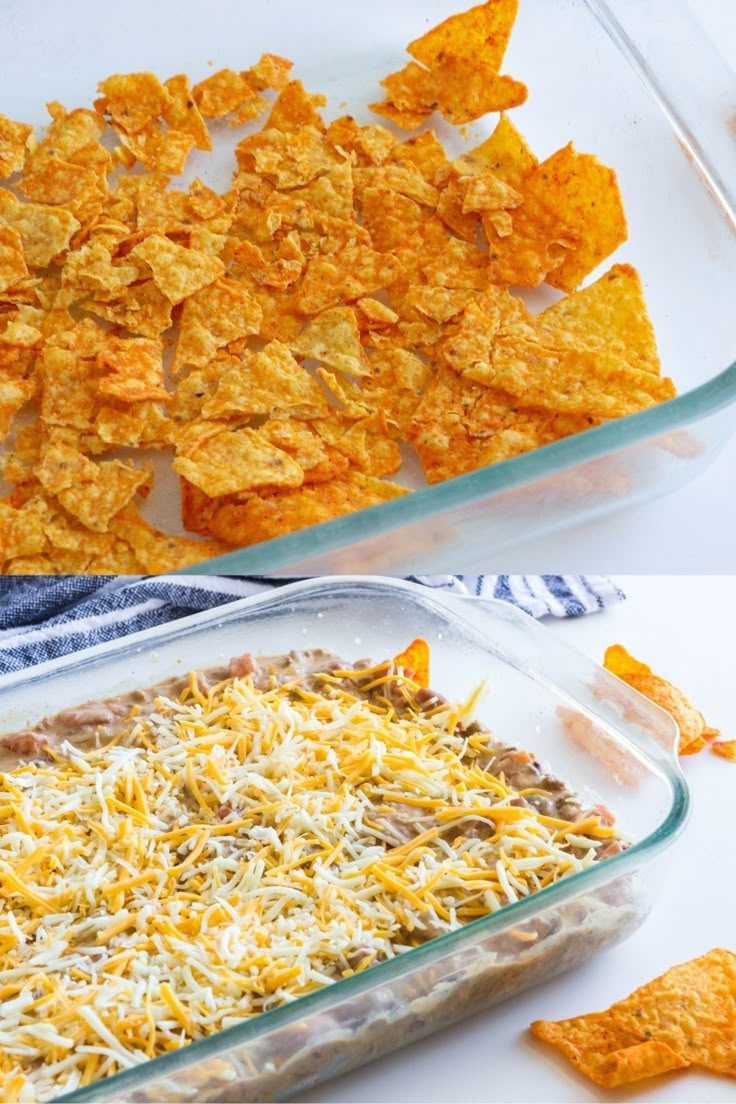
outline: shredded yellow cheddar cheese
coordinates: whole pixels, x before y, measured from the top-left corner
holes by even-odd
[[[2,967],[0,1018],[0,1099],[41,1101],[178,1048],[399,954],[590,865],[613,832],[593,816],[572,825],[511,802],[519,795],[479,766],[491,737],[483,731],[466,737],[457,727],[478,701],[398,714],[390,705],[355,697],[342,677],[331,675],[318,693],[293,684],[259,691],[250,677],[228,679],[204,694],[193,678],[179,701],[159,699],[154,713],[143,720],[131,714],[129,733],[99,749],[83,752],[64,742],[48,762],[23,764],[0,777],[0,956]]]

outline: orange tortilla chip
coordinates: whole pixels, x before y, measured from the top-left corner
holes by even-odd
[[[492,112],[505,111],[521,105],[527,100],[528,90],[525,84],[506,76],[499,76],[492,67],[483,61],[467,59],[449,55],[443,58],[432,71],[432,86],[433,99],[440,114],[454,125],[459,126],[475,121]]]
[[[212,148],[212,142],[205,121],[196,104],[188,76],[180,74],[167,80],[164,85],[169,97],[169,102],[163,112],[163,116],[170,129],[189,135],[198,149],[209,152]]]
[[[194,423],[184,428],[176,435],[177,455],[173,469],[211,497],[216,497],[256,490],[263,487],[300,487],[304,479],[303,469],[288,454],[270,444],[259,431],[246,428],[234,428],[217,421]]]
[[[24,254],[22,237],[15,227],[0,225],[0,294],[29,276]]]
[[[727,741],[716,741],[711,744],[711,750],[719,756],[730,760],[736,762],[736,740],[731,740]]]
[[[162,344],[158,340],[135,338],[111,342],[108,348],[98,353],[98,363],[105,375],[100,379],[98,389],[100,395],[132,403],[160,399],[167,400],[169,396],[164,384],[162,354]]]
[[[537,407],[572,414],[586,414],[594,418],[619,418],[675,397],[676,391],[672,380],[658,378],[650,372],[632,368],[619,354],[598,348],[571,347],[562,341],[555,347],[532,325],[523,323],[506,329],[498,337],[493,347],[491,365],[483,367],[480,374],[474,372],[471,377],[514,396],[520,405]]]
[[[276,100],[266,125],[267,129],[271,127],[281,130],[297,129],[304,126],[314,127],[319,130],[325,130],[324,120],[317,109],[327,105],[326,97],[320,94],[315,95],[307,93],[301,81],[295,80],[286,85]]]
[[[524,179],[522,191],[533,197],[572,230],[576,240],[574,245],[566,254],[561,263],[548,278],[550,285],[570,292],[580,285],[585,277],[627,240],[628,230],[616,174],[593,156],[578,153],[571,143],[531,170]]]
[[[643,1034],[624,1025],[612,1010],[557,1022],[535,1021],[531,1026],[532,1033],[558,1050],[582,1073],[601,1086],[609,1089],[674,1070],[687,1067],[690,1063],[661,1041],[644,1039]]]
[[[625,358],[632,368],[660,375],[661,367],[654,330],[647,311],[641,280],[636,270],[628,265],[616,265],[592,285],[565,298],[539,315],[537,321],[541,335],[559,335],[561,331],[582,346],[605,348]]]
[[[171,95],[154,74],[149,72],[114,75],[99,83],[98,87],[104,98],[98,102],[99,110],[111,118],[115,126],[129,135],[134,135],[148,129],[170,107],[172,100]]]
[[[28,154],[33,143],[33,127],[15,121],[0,113],[0,179],[8,177],[23,170]]]
[[[30,266],[45,268],[68,247],[72,236],[80,227],[78,220],[70,213],[62,208],[37,204],[21,203],[8,190],[0,189],[0,227],[7,226],[15,229],[21,237],[26,263]]]
[[[384,480],[354,472],[349,472],[329,482],[264,496],[254,496],[244,503],[225,503],[213,515],[209,526],[213,535],[238,546],[248,546],[331,520],[405,495],[406,490]]]
[[[327,403],[324,393],[318,384],[296,360],[285,346],[278,342],[271,342],[259,353],[250,354],[244,362],[224,373],[213,396],[204,403],[202,410],[203,416],[208,419],[226,418],[238,415],[275,415],[282,413],[295,417],[314,417],[327,412]]]
[[[203,288],[187,299],[182,309],[179,335],[173,367],[176,373],[188,366],[202,367],[214,358],[218,350],[242,337],[258,333],[263,317],[263,310],[247,288],[240,286],[225,276]]]
[[[35,391],[35,383],[31,380],[18,380],[7,376],[0,370],[0,442],[4,441],[10,433],[15,416],[32,397]]]
[[[426,640],[417,637],[402,653],[394,657],[392,662],[395,670],[404,673],[421,687],[428,688],[430,684],[430,647]]]
[[[663,975],[637,990],[629,997],[612,1006],[616,1017],[627,1028],[667,1045],[684,1060],[715,1072],[736,1077],[736,953],[718,948],[703,956],[672,968]]]
[[[468,153],[461,156],[455,163],[456,170],[462,175],[473,175],[485,173],[489,171],[516,189],[523,178],[538,164],[538,160],[529,147],[521,134],[506,114],[502,114],[498,124],[490,137],[478,147]]]
[[[367,295],[373,294],[391,284],[401,273],[401,265],[397,258],[388,253],[381,253],[363,245],[344,249],[330,257],[319,257],[312,260],[307,269],[297,299],[299,313],[306,315],[314,315],[339,305],[341,301],[351,303]]]
[[[114,324],[129,330],[131,334],[154,338],[160,337],[172,324],[172,303],[159,289],[152,279],[123,289],[118,293],[111,294],[99,293],[92,297],[81,301],[79,305],[86,310]]]
[[[240,115],[247,108],[244,120],[252,110],[259,114],[267,107],[266,101],[259,95],[248,72],[239,72],[229,69],[222,69],[193,87],[193,97],[203,117],[214,119],[220,119],[236,112]]]
[[[111,521],[110,530],[128,546],[131,552],[120,550],[117,554],[125,561],[137,562],[146,574],[160,574],[185,568],[232,551],[232,547],[215,540],[199,540],[167,535],[159,531],[145,521],[138,512],[134,505],[129,504]],[[101,568],[105,567],[103,558]]]
[[[36,476],[48,493],[56,496],[66,511],[90,529],[105,533],[112,517],[122,509],[145,484],[151,485],[152,469],[140,470],[118,461],[97,464],[67,445],[51,443],[44,452],[42,461],[36,471]]]
[[[718,730],[708,727],[703,716],[677,687],[653,673],[650,667],[631,656],[622,645],[614,645],[607,649],[604,659],[604,667],[669,713],[677,723],[680,733],[679,754],[684,755],[697,753],[720,734]]]
[[[162,404],[150,400],[129,402],[117,402],[113,401],[101,406],[94,421],[94,430],[103,444],[112,447],[149,448],[162,449],[172,444],[174,426]]]
[[[291,346],[294,352],[301,356],[316,359],[325,365],[350,376],[365,376],[369,372],[367,361],[361,345],[360,336],[355,310],[349,307],[341,307],[324,311],[309,322],[300,336]]]
[[[225,265],[219,258],[179,246],[162,236],[153,235],[132,249],[131,257],[142,260],[149,268],[155,285],[174,306],[221,277],[225,274]]]
[[[472,60],[479,56],[483,57],[485,63],[497,73],[500,71],[518,11],[518,0],[491,0],[485,3],[453,16],[409,44],[407,50],[416,59],[430,68],[447,55]]]

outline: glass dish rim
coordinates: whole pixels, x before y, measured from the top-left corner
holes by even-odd
[[[509,922],[517,924],[571,898],[584,886],[594,889],[638,866],[643,856],[654,855],[674,841],[685,827],[690,807],[689,789],[673,752],[653,758],[646,747],[639,752],[664,775],[671,788],[672,802],[664,820],[640,841],[596,867],[581,871],[528,897],[386,962],[246,1021],[90,1085],[53,1098],[54,1104],[81,1104],[111,1092],[124,1094],[138,1084],[144,1069],[147,1077],[165,1077],[200,1060],[208,1060],[233,1047],[242,1045],[266,1032],[287,1026],[293,1020],[328,1009],[333,1005],[403,976],[419,964],[462,949],[465,944],[504,929]],[[481,635],[482,631],[453,607],[438,602],[426,589],[412,582],[376,576],[324,576],[291,584],[113,640],[0,677],[0,693],[46,678],[83,661],[95,662],[154,644],[157,639],[188,635],[223,618],[285,604],[294,596],[335,595],[339,589],[357,589],[400,593]],[[544,627],[509,603],[484,599],[483,608],[538,630]],[[595,663],[564,640],[557,644]]]

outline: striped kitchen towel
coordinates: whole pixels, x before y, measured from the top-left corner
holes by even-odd
[[[265,591],[293,580],[267,577],[208,576],[110,577],[59,576],[23,578],[0,577],[0,673],[15,671],[91,646]],[[483,599],[495,598],[512,603],[534,617],[575,617],[600,611],[626,597],[608,577],[567,575],[541,576],[518,575],[452,576],[413,576],[410,580],[428,587]]]

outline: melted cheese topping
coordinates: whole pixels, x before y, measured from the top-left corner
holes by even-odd
[[[307,692],[294,684],[261,692],[249,678],[229,679],[203,695],[194,677],[180,701],[161,699],[144,723],[131,716],[129,734],[86,754],[65,742],[48,764],[26,764],[0,777],[0,956],[0,1097],[5,1101],[44,1100],[170,1051],[355,973],[500,908],[594,862],[597,847],[615,834],[594,816],[574,825],[512,803],[516,793],[477,763],[491,739],[487,732],[464,737],[458,726],[476,703],[397,715],[391,705],[355,698],[340,675],[325,676],[323,693]]]

